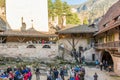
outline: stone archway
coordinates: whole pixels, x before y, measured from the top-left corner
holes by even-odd
[[[114,64],[113,58],[112,57],[109,51],[103,51],[101,54],[101,62],[106,61],[109,63],[107,64],[113,66]]]

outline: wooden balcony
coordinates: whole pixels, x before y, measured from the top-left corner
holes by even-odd
[[[113,42],[101,43],[99,43],[95,44],[95,48],[100,49],[116,49],[120,48],[120,41],[115,41]]]

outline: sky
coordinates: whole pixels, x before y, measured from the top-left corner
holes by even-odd
[[[88,0],[61,0],[64,1],[71,5],[80,4]],[[54,1],[55,0],[53,0],[53,1]]]
[[[28,0],[30,1],[26,0],[6,0],[6,14],[7,20],[10,25],[12,29],[16,30],[20,30],[21,24],[21,17],[23,17],[23,21],[26,22],[27,28],[27,29],[32,27],[32,23],[31,20],[33,20],[33,24],[35,29],[38,31],[48,31],[48,11],[47,0]]]

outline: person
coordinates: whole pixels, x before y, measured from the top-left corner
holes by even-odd
[[[104,63],[100,62],[100,70],[102,71],[103,64]]]
[[[60,73],[61,78],[64,80],[64,72],[63,68],[61,68]]]
[[[29,76],[27,72],[26,73],[25,71],[23,80],[28,80]]]
[[[40,80],[40,73],[39,68],[37,68],[35,73],[36,75],[36,80]]]
[[[96,68],[100,67],[97,65],[99,65],[99,61],[97,59],[95,62],[96,66]]]
[[[11,70],[12,72],[12,68],[9,66],[8,65],[7,71],[8,75]]]
[[[105,71],[105,60],[103,60],[103,65]]]
[[[80,80],[79,74],[77,73],[76,72],[75,80]]]
[[[59,73],[55,67],[53,74],[54,72],[54,76],[55,80],[59,77],[58,76]]]
[[[14,74],[16,74],[14,76],[14,80],[22,80],[23,78],[23,76],[19,69],[17,69]]]
[[[74,80],[75,72],[74,74],[74,70],[73,68],[70,72],[70,80]]]
[[[108,68],[108,62],[106,60],[105,65],[105,69],[107,72]]]
[[[31,69],[29,69],[28,72],[29,80],[32,80],[32,76]]]
[[[47,71],[47,80],[52,80],[52,76],[50,71]]]
[[[9,79],[10,80],[14,80],[14,75],[11,70],[8,75]]]
[[[93,77],[94,77],[94,80],[98,80],[98,76],[96,72]]]
[[[108,68],[109,72],[112,71],[112,67],[110,65]]]
[[[56,77],[56,80],[63,80],[59,74],[57,79]]]

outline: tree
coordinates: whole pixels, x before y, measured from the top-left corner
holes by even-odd
[[[0,7],[5,7],[5,0],[0,0]]]
[[[52,0],[48,0],[48,16],[51,17],[52,17],[54,12],[53,9],[54,6],[53,5]]]
[[[77,14],[76,13],[72,13],[68,15],[67,18],[67,24],[80,24],[80,19],[79,19]]]
[[[66,13],[67,15],[71,13],[70,10],[70,6],[66,3],[68,2],[63,2],[62,7],[63,5],[63,8],[62,13]]]
[[[63,2],[60,0],[55,0],[55,2],[52,2],[52,0],[48,0],[48,14],[49,18],[53,16],[58,16],[59,22],[57,23],[61,24],[62,20],[63,13],[64,15],[65,13],[66,17],[67,24],[79,24],[80,22],[80,21],[77,14],[76,13],[72,13],[71,11],[71,7],[66,3],[68,2]]]
[[[83,24],[89,24],[88,19],[85,17],[83,21]]]
[[[62,11],[63,7],[62,9],[62,4],[61,0],[55,0],[54,5],[54,11],[56,15],[61,16]]]

